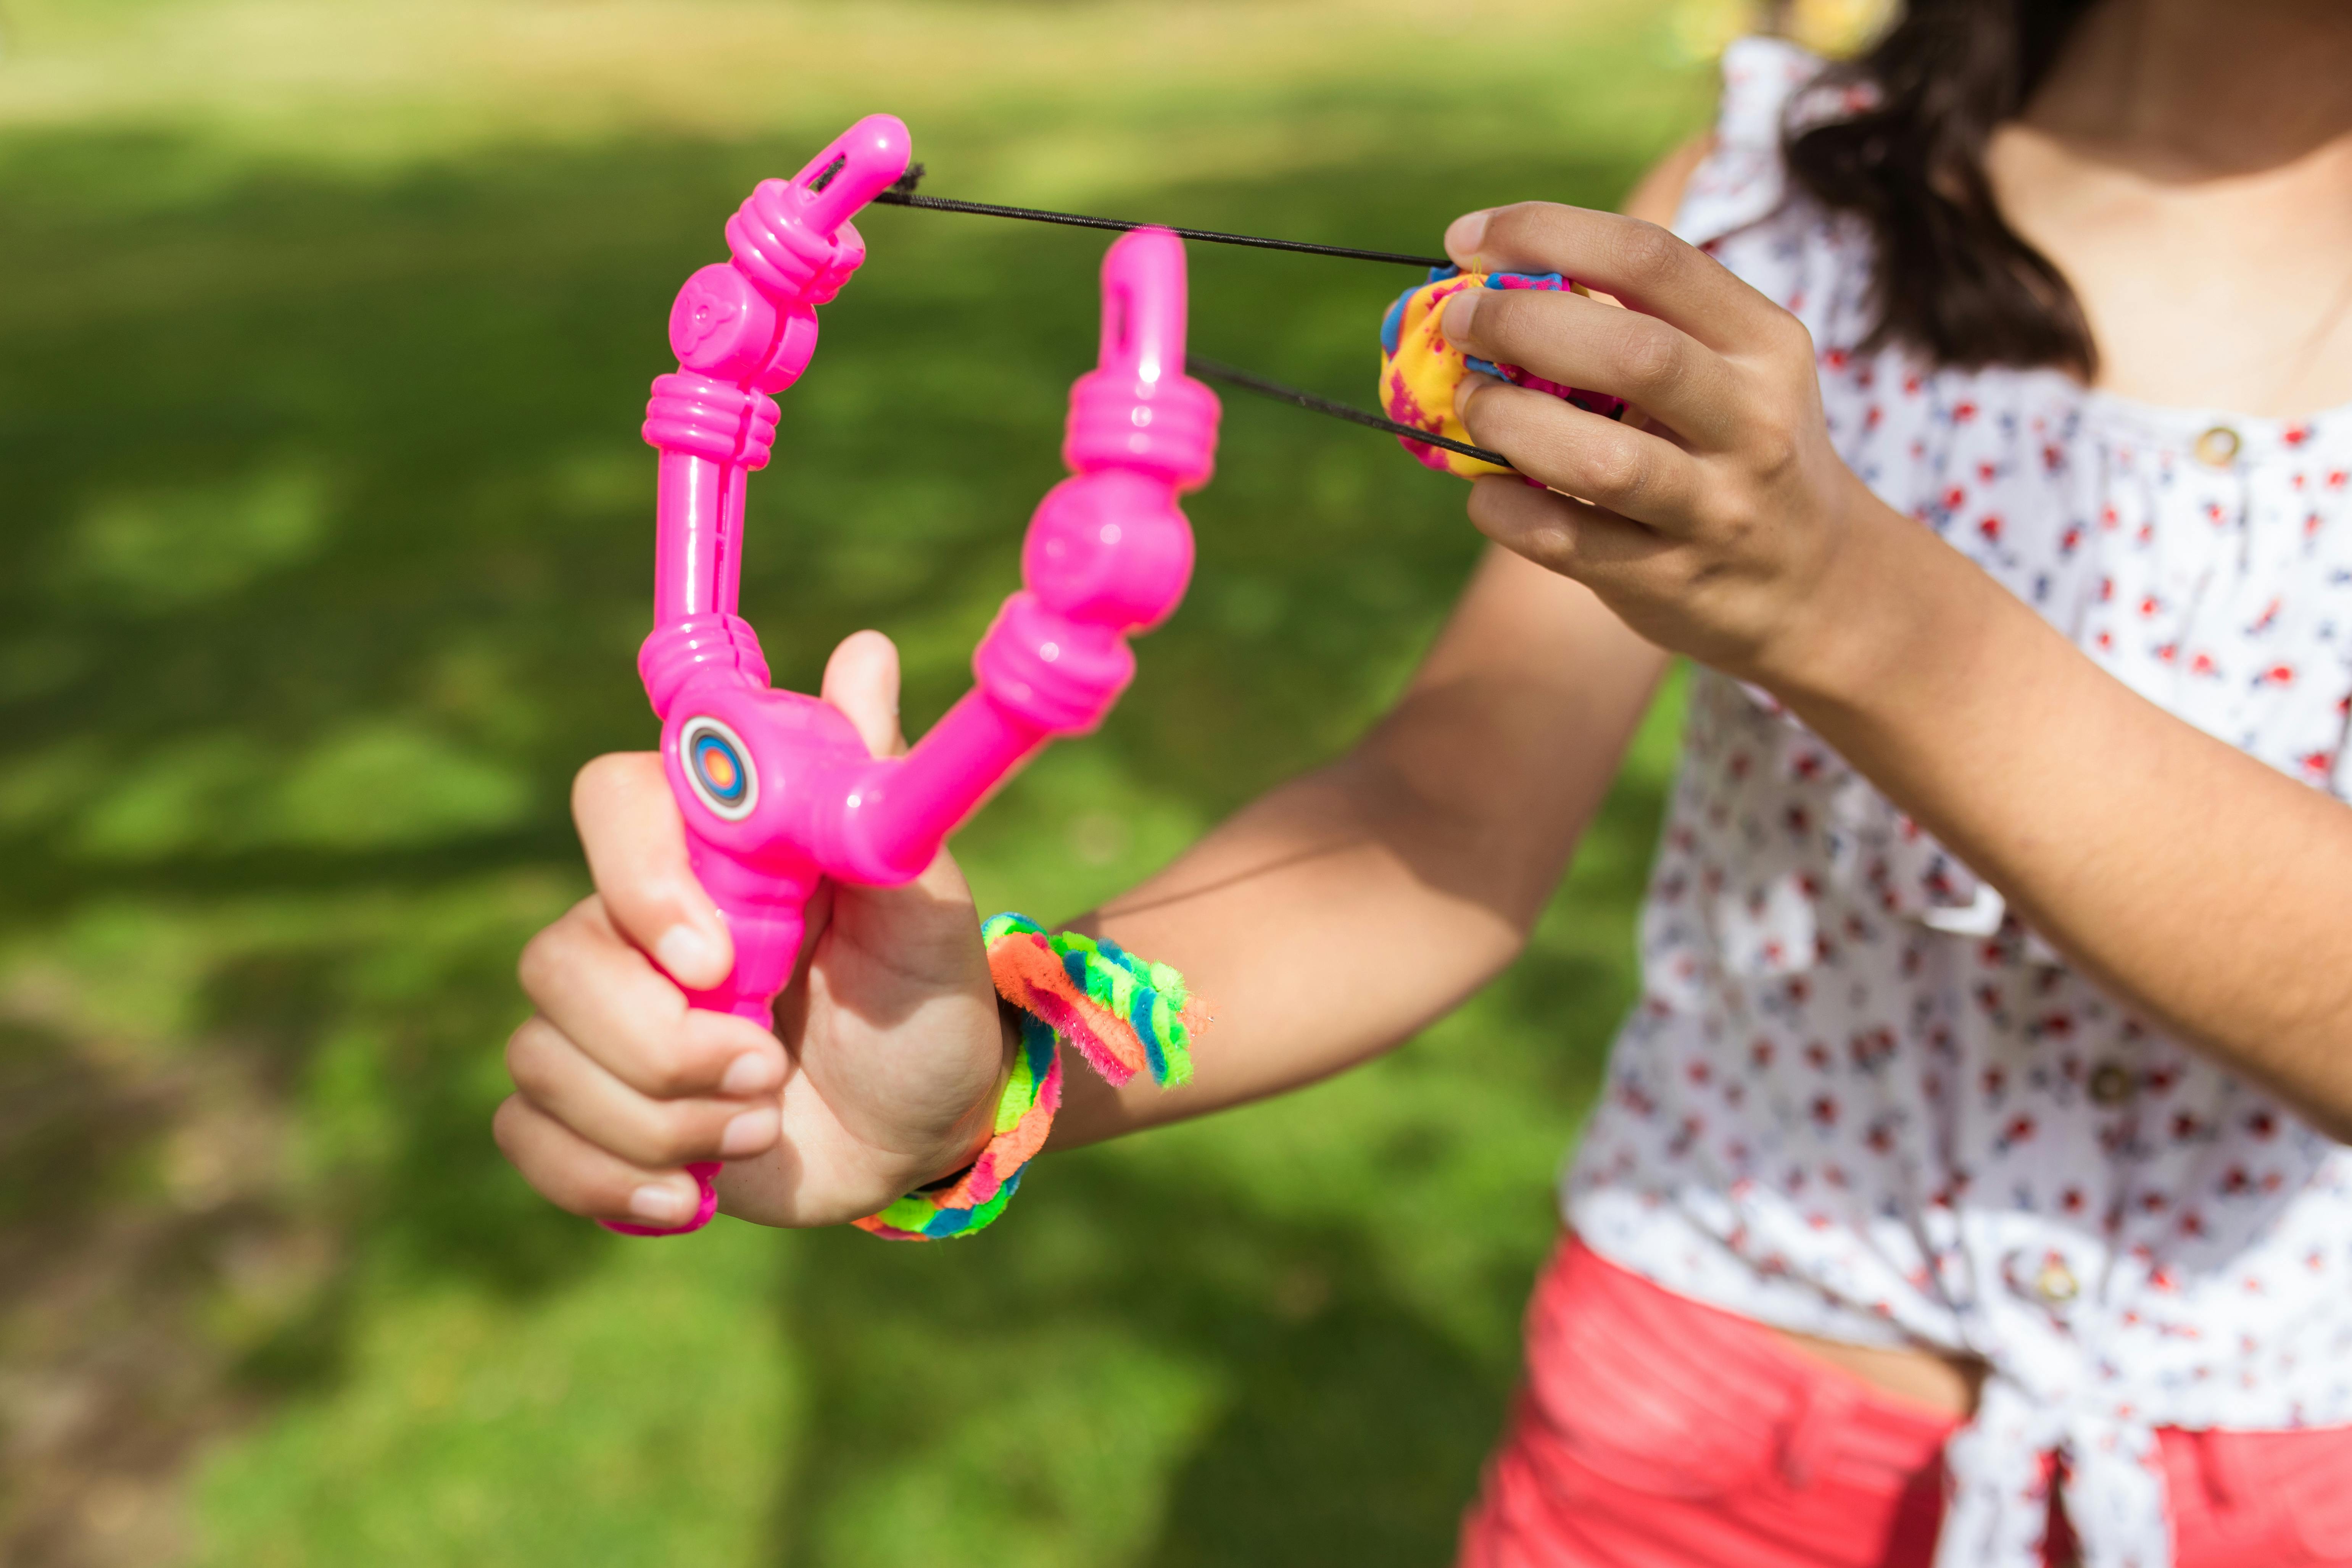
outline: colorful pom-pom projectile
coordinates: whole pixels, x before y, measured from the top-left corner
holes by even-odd
[[[1381,327],[1381,402],[1391,419],[1461,444],[1472,439],[1454,409],[1455,392],[1464,379],[1474,371],[1498,376],[1516,384],[1548,393],[1609,418],[1622,417],[1627,405],[1614,395],[1563,386],[1519,367],[1476,359],[1446,340],[1442,331],[1444,300],[1466,289],[1588,290],[1559,275],[1475,274],[1450,267],[1433,269],[1428,281],[1402,294],[1390,310]],[[1400,443],[1426,467],[1467,479],[1513,470],[1408,437],[1399,437]]]

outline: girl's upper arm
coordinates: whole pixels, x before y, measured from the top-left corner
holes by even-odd
[[[1716,136],[1711,131],[1691,138],[1664,156],[1644,174],[1628,194],[1619,208],[1624,215],[1671,228],[1689,180],[1716,145]]]

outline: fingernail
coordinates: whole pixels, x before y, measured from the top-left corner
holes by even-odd
[[[705,933],[689,925],[679,924],[665,931],[655,944],[655,957],[673,977],[692,985],[705,984],[716,978],[710,973],[719,960],[718,945]]]
[[[772,1089],[776,1083],[776,1059],[771,1055],[760,1052],[747,1052],[735,1059],[726,1070],[719,1086],[721,1093],[730,1097],[741,1097]]]
[[[1482,210],[1465,215],[1453,222],[1445,232],[1444,242],[1447,254],[1466,270],[1475,269],[1479,247],[1488,224],[1489,211]]]
[[[675,1185],[661,1184],[648,1184],[636,1189],[630,1197],[629,1211],[632,1217],[655,1225],[672,1226],[683,1223],[693,1212],[697,1194],[690,1194]]]
[[[1446,302],[1442,319],[1444,335],[1458,342],[1471,333],[1484,289],[1469,288],[1456,293]]]
[[[729,1121],[722,1133],[720,1153],[729,1158],[738,1158],[761,1151],[773,1142],[777,1135],[779,1112],[772,1108],[742,1112]]]

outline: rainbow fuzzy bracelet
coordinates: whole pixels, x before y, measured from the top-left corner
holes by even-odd
[[[1109,1084],[1122,1086],[1142,1069],[1162,1089],[1191,1080],[1190,1040],[1202,1020],[1181,975],[1169,965],[1146,963],[1112,942],[1073,932],[1052,932],[1018,913],[992,916],[982,928],[998,994],[1021,1013],[1021,1046],[999,1103],[992,1138],[970,1166],[940,1183],[905,1195],[877,1215],[853,1222],[871,1234],[893,1240],[932,1240],[969,1235],[991,1224],[1003,1211],[1045,1139],[1061,1101],[1062,1075],[1057,1046],[1066,1040]]]

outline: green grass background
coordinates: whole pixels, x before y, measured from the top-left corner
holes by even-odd
[[[623,1243],[541,1205],[488,1142],[520,943],[585,889],[563,802],[581,760],[655,737],[632,668],[650,592],[652,457],[635,435],[671,296],[747,189],[877,107],[909,120],[934,193],[1100,209],[1345,243],[1426,249],[1455,212],[1520,196],[1612,204],[1647,160],[1705,120],[1710,83],[1636,0],[1422,8],[1373,0],[827,4],[40,0],[0,11],[0,1347],[24,1387],[138,1350],[77,1470],[143,1476],[170,1553],[206,1565],[1439,1563],[1514,1377],[1517,1312],[1554,1226],[1549,1188],[1631,988],[1632,913],[1674,742],[1665,703],[1525,959],[1462,1012],[1379,1064],[1289,1100],[1044,1163],[1006,1223],[972,1243],[921,1247],[721,1224],[690,1242]],[[1050,753],[959,841],[984,905],[1063,916],[1147,873],[1226,810],[1347,743],[1399,687],[1474,558],[1458,489],[1370,434],[1230,396],[1218,481],[1194,501],[1196,585],[1103,732]],[[1055,460],[1066,384],[1091,355],[1099,236],[884,211],[753,495],[743,599],[782,684],[810,688],[833,641],[869,624],[899,639],[915,729],[953,700]],[[1195,247],[1192,341],[1202,352],[1362,402],[1391,270]],[[34,1561],[99,1561],[106,1510],[58,1519],[37,1468],[0,1479],[0,1535]]]

